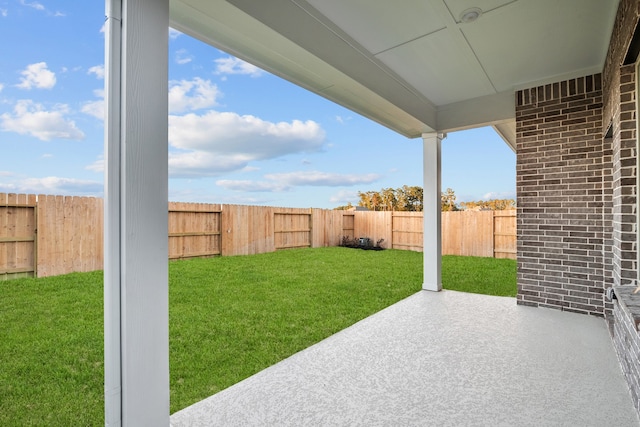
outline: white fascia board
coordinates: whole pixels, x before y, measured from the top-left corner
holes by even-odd
[[[550,76],[539,80],[519,83],[514,86],[515,91],[533,88],[550,84],[569,80],[601,73],[603,69],[602,64],[590,67],[584,68],[572,71],[567,73]]]
[[[497,124],[492,126],[496,132],[505,142],[514,153],[516,153],[516,125],[515,120],[509,122]]]
[[[410,138],[419,137],[422,133],[435,131],[436,111],[432,105],[416,96],[386,72],[379,72],[375,83],[393,95],[391,99],[382,92],[368,88],[358,78],[340,70],[324,59],[317,56],[225,1],[201,2],[197,0],[171,0],[170,19],[171,26],[176,29],[233,55],[362,115]],[[329,38],[333,39],[336,35],[330,32]],[[353,55],[363,56],[354,51]]]
[[[513,91],[506,91],[500,93],[488,95],[468,100],[458,102],[438,107],[437,114],[437,130],[443,132],[449,132],[505,123],[515,120],[515,95]]]

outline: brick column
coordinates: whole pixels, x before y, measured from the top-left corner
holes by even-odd
[[[516,110],[517,132],[517,162],[516,171],[518,210],[518,304],[540,306],[597,315],[604,314],[603,291],[605,287],[611,229],[610,215],[611,195],[611,139],[603,139],[601,74],[597,74],[517,92]]]
[[[612,183],[613,192],[612,225],[613,229],[612,238],[612,279],[614,285],[625,285],[634,283],[637,276],[637,241],[636,184],[637,153],[636,142],[636,86],[635,65],[631,64],[620,68],[620,75],[619,88],[613,92],[619,96],[619,103],[613,113],[611,131],[613,151],[613,171]]]

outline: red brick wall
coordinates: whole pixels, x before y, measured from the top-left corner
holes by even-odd
[[[611,163],[611,139],[603,139],[601,74],[597,74],[517,92],[516,114],[517,128],[517,162],[516,171],[518,210],[518,304],[549,307],[597,315],[604,315],[604,292],[610,251]]]

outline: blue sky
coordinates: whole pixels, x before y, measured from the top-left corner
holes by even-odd
[[[409,139],[359,115],[179,32],[170,31],[169,52],[169,200],[174,201],[270,205],[274,206],[331,208],[349,203],[358,204],[357,192],[422,184],[422,139]],[[98,1],[0,0],[0,111],[0,192],[103,196],[103,170],[104,2]],[[450,133],[442,145],[442,188],[454,188],[458,201],[515,197],[515,155],[491,128]]]

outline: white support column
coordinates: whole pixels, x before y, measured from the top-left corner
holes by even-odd
[[[105,425],[110,426],[169,426],[168,281],[168,46],[169,0],[106,0],[106,55],[105,188],[105,276],[104,280],[105,314]]]
[[[424,276],[423,283],[423,290],[438,291],[442,290],[441,277],[441,142],[445,135],[441,133],[424,133],[423,138],[423,175],[424,179],[423,194],[423,251],[424,261],[423,272]]]

